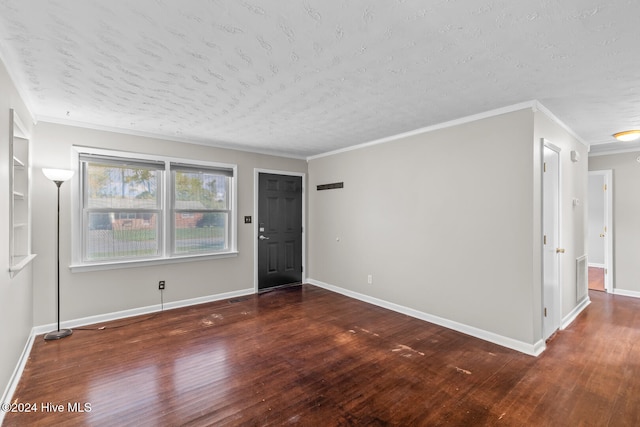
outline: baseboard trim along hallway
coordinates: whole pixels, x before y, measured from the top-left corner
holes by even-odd
[[[410,308],[349,290],[313,279],[308,278],[306,282],[316,286],[375,305],[447,328],[508,348],[533,356],[538,356],[545,350],[545,344],[543,340],[531,344],[500,335],[484,330],[447,319],[426,313]]]

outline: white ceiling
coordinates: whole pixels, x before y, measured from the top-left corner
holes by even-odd
[[[0,54],[32,111],[39,120],[97,126],[245,150],[304,157],[343,148],[486,111],[537,99],[587,143],[611,147],[613,132],[640,127],[640,1],[636,0],[431,0],[287,0],[188,0],[0,0]]]

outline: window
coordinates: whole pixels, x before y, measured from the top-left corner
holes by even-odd
[[[234,177],[236,166],[199,162],[174,161],[174,159],[152,156],[112,153],[101,150],[86,149],[88,152],[79,152],[80,186],[78,205],[80,217],[79,238],[74,239],[79,248],[74,249],[75,265],[111,264],[125,262],[163,260],[174,258],[235,253],[235,223],[233,216],[235,193]]]
[[[229,169],[197,167],[183,164],[172,163],[171,168],[173,191],[173,204],[172,208],[173,218],[173,254],[225,251],[229,249],[229,227],[231,211],[229,205],[229,189],[230,179],[233,175],[233,170]]]

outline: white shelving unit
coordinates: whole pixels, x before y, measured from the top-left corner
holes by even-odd
[[[10,109],[10,139],[9,150],[10,168],[9,181],[11,198],[10,199],[10,223],[9,238],[10,250],[9,271],[12,277],[18,273],[37,256],[31,252],[31,218],[30,201],[31,179],[30,156],[30,145],[29,136],[26,128],[13,109]]]

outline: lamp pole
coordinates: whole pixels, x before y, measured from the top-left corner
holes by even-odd
[[[56,273],[57,293],[57,330],[47,333],[44,337],[45,340],[57,340],[73,334],[71,329],[61,329],[60,326],[60,188],[63,182],[68,179],[73,175],[73,171],[65,171],[59,170],[43,169],[43,173],[57,185],[57,234],[56,238],[57,244],[56,253],[57,269]]]

